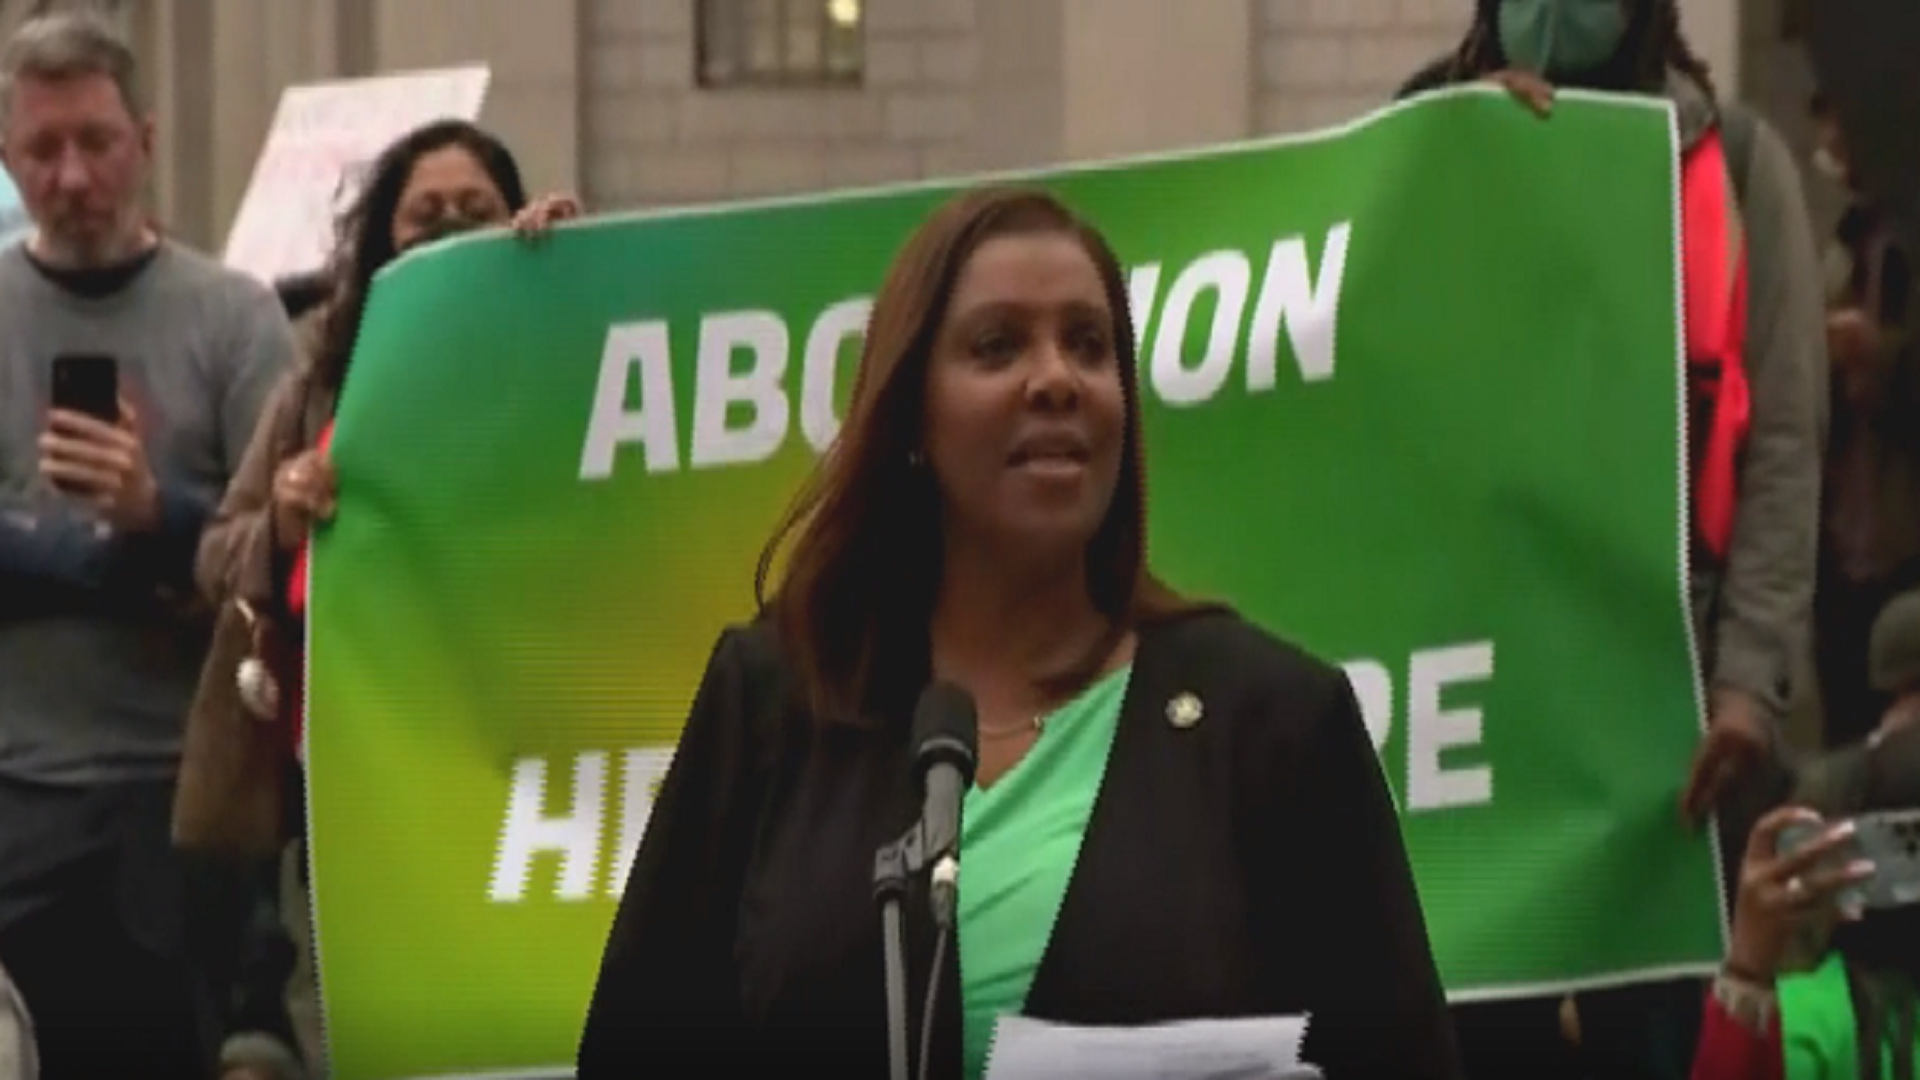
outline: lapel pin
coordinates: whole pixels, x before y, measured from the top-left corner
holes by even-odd
[[[1193,693],[1185,692],[1176,696],[1169,701],[1166,707],[1166,718],[1173,727],[1184,730],[1195,726],[1204,715],[1204,707],[1200,698]]]

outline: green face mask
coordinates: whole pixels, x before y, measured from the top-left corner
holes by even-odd
[[[1627,30],[1627,14],[1624,0],[1501,0],[1498,12],[1498,28],[1502,50],[1512,66],[1546,77],[1592,71],[1606,64],[1618,50]]]

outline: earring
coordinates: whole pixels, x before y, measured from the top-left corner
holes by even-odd
[[[909,451],[906,459],[909,469],[918,469],[925,465],[924,458],[920,451]]]

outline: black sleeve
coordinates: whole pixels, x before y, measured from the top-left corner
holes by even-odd
[[[1302,738],[1291,746],[1294,762],[1279,773],[1293,779],[1292,791],[1281,797],[1286,818],[1269,826],[1277,833],[1299,837],[1300,861],[1268,859],[1276,911],[1292,906],[1304,915],[1304,928],[1288,944],[1297,951],[1304,940],[1312,1013],[1304,1055],[1331,1080],[1460,1080],[1461,1072],[1452,1027],[1391,795],[1350,685],[1335,673],[1321,681],[1319,700],[1297,702],[1314,717]],[[1273,956],[1271,964],[1300,964],[1300,954]],[[1278,902],[1281,889],[1295,894],[1293,906]]]
[[[602,959],[578,1054],[576,1080],[623,1080],[642,1075],[672,1075],[673,1064],[711,1076],[730,1076],[730,1057],[750,1050],[733,947],[748,840],[751,708],[739,631],[729,630],[716,643],[623,893]]]

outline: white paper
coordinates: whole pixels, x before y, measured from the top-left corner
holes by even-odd
[[[1004,1016],[997,1024],[987,1068],[987,1080],[1075,1080],[1096,1075],[1104,1080],[1321,1080],[1321,1072],[1299,1060],[1308,1022],[1306,1016],[1187,1021],[1134,1027],[1093,1027],[1055,1024],[1019,1016]]]

